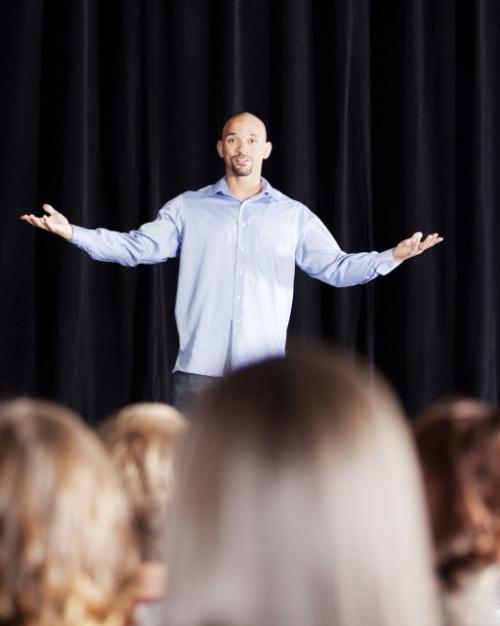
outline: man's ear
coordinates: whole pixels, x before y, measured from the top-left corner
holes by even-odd
[[[220,158],[223,158],[223,144],[222,140],[218,140],[216,147],[217,147],[217,151],[219,155]]]
[[[264,152],[264,157],[262,158],[266,159],[270,156],[272,149],[272,143],[268,141],[267,143],[266,141]]]

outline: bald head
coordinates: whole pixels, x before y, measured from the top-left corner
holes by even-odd
[[[261,119],[254,115],[248,112],[243,112],[230,117],[225,123],[222,130],[222,140],[224,140],[228,134],[233,125],[239,125],[239,123],[245,123],[246,126],[253,127],[256,133],[262,137],[264,142],[267,140],[267,133],[265,125]]]
[[[235,115],[227,120],[222,130],[222,136],[217,145],[219,156],[225,161],[226,171],[226,176],[239,178],[244,177],[252,177],[248,180],[255,180],[256,185],[260,180],[263,159],[267,159],[271,152],[273,146],[267,140],[266,128],[262,120],[250,113],[245,112]]]

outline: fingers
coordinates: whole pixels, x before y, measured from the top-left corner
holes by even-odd
[[[58,212],[49,204],[43,204],[42,207],[49,215],[43,215],[42,217],[38,217],[33,214],[26,214],[22,215],[20,219],[26,222],[35,227],[52,232],[56,232],[54,225],[50,222],[49,218],[52,216],[57,215]]]
[[[423,232],[417,231],[412,236],[410,241],[411,241],[412,254],[415,254],[417,250],[418,251],[423,236]]]
[[[21,216],[21,220],[25,221],[26,222],[35,227],[40,228],[45,230],[49,230],[45,221],[45,218],[39,218],[32,214],[26,214]]]
[[[49,231],[50,232],[56,232],[51,222],[50,221],[48,216],[44,216],[41,218],[44,224],[45,229]]]
[[[405,260],[420,254],[429,248],[443,241],[443,237],[439,236],[438,233],[432,233],[422,240],[423,235],[421,231],[416,231],[411,237],[400,242],[396,248],[394,256],[396,260],[400,261]]]
[[[438,233],[434,233],[429,235],[421,242],[420,241],[419,248],[420,252],[422,252],[427,249],[443,241],[443,237],[439,237]]]
[[[409,253],[414,253],[418,248],[421,241],[423,235],[422,232],[417,231],[409,238],[403,241],[402,243],[406,248]]]
[[[38,217],[32,214],[26,214],[21,216],[21,220],[26,222],[33,226],[47,231],[52,232],[57,234],[57,228],[50,221],[49,216]]]

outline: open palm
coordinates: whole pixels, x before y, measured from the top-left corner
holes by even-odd
[[[394,248],[393,253],[394,259],[397,261],[403,261],[418,255],[422,253],[426,250],[443,241],[443,238],[436,233],[430,234],[424,239],[422,239],[423,236],[421,232],[416,232],[409,238],[402,241]]]
[[[22,220],[34,226],[55,234],[67,239],[71,239],[72,235],[72,228],[65,216],[57,211],[50,205],[44,203],[43,208],[47,215],[40,217],[38,217],[32,214],[26,214],[21,216]]]

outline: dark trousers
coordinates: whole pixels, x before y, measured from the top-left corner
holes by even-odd
[[[174,377],[173,394],[173,406],[175,407],[185,415],[189,417],[195,407],[201,396],[218,378],[214,377],[184,372],[176,371],[173,376]]]

